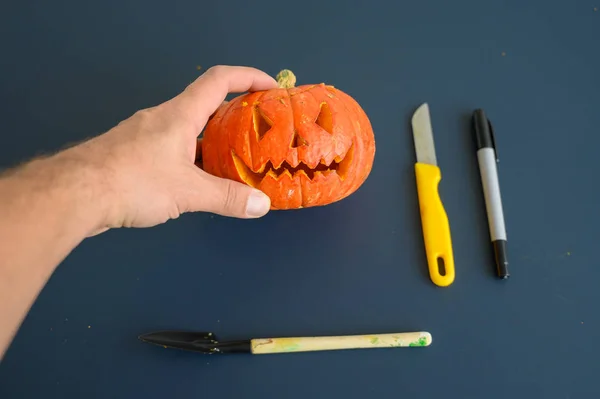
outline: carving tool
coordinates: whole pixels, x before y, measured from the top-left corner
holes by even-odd
[[[415,165],[415,170],[419,203],[424,241],[428,266],[430,277],[434,284],[444,287],[449,285],[454,281],[455,275],[452,244],[448,218],[438,192],[438,186],[441,179],[441,172],[437,164],[430,114],[428,104],[424,103],[414,113],[412,119],[412,125],[417,161]]]
[[[488,219],[490,235],[494,250],[498,277],[505,279],[509,278],[508,266],[507,247],[506,249],[507,238],[498,177],[497,164],[498,160],[494,134],[492,126],[482,109],[476,109],[473,114],[473,125],[477,143],[477,157],[480,170],[482,184]]]
[[[240,353],[261,354],[266,354],[356,349],[403,347],[422,347],[429,346],[433,340],[429,332],[413,332],[361,335],[337,336],[306,337],[262,338],[220,342],[213,333],[205,332],[173,331],[160,331],[142,335],[138,338],[144,342],[158,345],[168,348],[172,348],[198,352],[206,354]]]

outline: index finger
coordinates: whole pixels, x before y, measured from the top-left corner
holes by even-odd
[[[255,68],[239,66],[216,66],[209,69],[192,83],[180,94],[171,100],[171,104],[186,114],[198,129],[202,128],[209,118],[225,99],[227,94],[271,89],[277,87],[277,81],[264,72]]]

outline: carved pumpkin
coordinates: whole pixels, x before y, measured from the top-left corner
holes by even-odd
[[[261,190],[270,197],[272,209],[291,209],[325,205],[343,199],[357,190],[367,178],[372,168],[375,152],[374,136],[370,122],[365,112],[353,98],[336,88],[322,83],[295,87],[295,77],[291,71],[283,70],[276,76],[280,88],[244,94],[221,106],[207,123],[201,145],[202,167],[207,173],[241,182]]]

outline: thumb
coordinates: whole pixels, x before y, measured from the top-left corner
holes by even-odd
[[[270,198],[261,191],[236,181],[217,177],[209,174],[197,168],[197,184],[194,197],[189,207],[191,212],[200,211],[209,212],[225,216],[241,218],[256,218],[264,216],[270,209]]]

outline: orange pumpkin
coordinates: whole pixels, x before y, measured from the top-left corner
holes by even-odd
[[[338,89],[324,83],[294,87],[296,79],[291,71],[283,70],[276,76],[280,88],[244,94],[221,106],[208,122],[204,132],[201,146],[202,166],[207,173],[241,182],[259,189],[270,197],[272,209],[291,209],[325,205],[343,199],[357,190],[367,178],[372,168],[375,152],[374,133],[366,113],[352,97]]]

